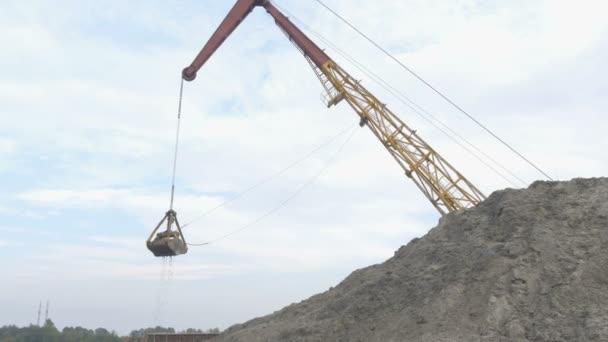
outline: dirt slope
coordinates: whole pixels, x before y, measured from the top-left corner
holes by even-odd
[[[264,342],[268,341],[377,342],[405,341],[422,342],[525,341],[608,341],[608,179],[579,179],[568,182],[538,182],[524,190],[506,190],[497,192],[476,208],[446,216],[425,236],[399,249],[392,258],[381,264],[355,271],[335,288],[269,315],[232,327],[215,341]]]

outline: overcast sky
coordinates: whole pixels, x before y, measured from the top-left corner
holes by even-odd
[[[422,235],[437,223],[438,214],[367,129],[350,129],[359,122],[345,102],[328,110],[319,98],[322,89],[310,67],[262,9],[252,13],[184,90],[183,127],[177,178],[176,208],[181,221],[185,223],[283,169],[319,147],[325,146],[299,164],[184,229],[188,241],[195,243],[209,241],[249,224],[289,199],[285,207],[238,234],[205,247],[195,247],[166,266],[148,252],[143,243],[168,206],[179,77],[232,5],[234,1],[7,1],[0,2],[0,229],[0,325],[35,323],[39,300],[51,300],[50,317],[60,326],[106,327],[124,333],[139,327],[161,324],[182,328],[224,328],[304,299],[339,282],[354,269],[384,261],[409,240]],[[603,1],[515,0],[511,1],[449,0],[361,1],[325,0],[332,7],[557,179],[600,176],[608,174],[607,93],[608,25]],[[279,5],[385,80],[523,180],[501,178],[316,37],[315,41],[374,93],[486,194],[507,187],[524,187],[541,176],[313,1],[277,0]]]

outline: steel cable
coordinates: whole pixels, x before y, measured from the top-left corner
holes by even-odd
[[[415,113],[440,131],[446,136],[503,179],[514,187],[519,187],[515,183],[464,145],[465,144],[478,152],[490,161],[506,172],[520,183],[520,185],[527,185],[526,182],[491,156],[473,144],[453,129],[420,106],[389,83],[373,72],[360,62],[338,47],[322,35],[317,32],[297,17],[292,14],[287,10],[276,4],[275,5],[292,18],[299,24],[334,50],[348,61],[352,63],[356,68],[398,99],[402,103],[412,110]],[[454,136],[461,140],[463,143],[457,140]],[[455,136],[445,131],[447,130]],[[443,126],[445,129],[439,126]]]
[[[228,233],[210,241],[202,243],[188,243],[189,246],[199,247],[208,245],[220,241],[237,234],[255,225],[282,209],[291,201],[303,192],[307,188],[313,184],[329,167],[337,158],[340,153],[352,138],[357,131],[356,126],[351,128],[351,132],[345,141],[340,146],[336,152],[334,153],[323,167],[309,179],[305,182],[290,195],[282,201],[276,206],[259,217],[238,229]]]
[[[195,222],[207,216],[230,203],[235,201],[250,192],[261,186],[270,182],[303,162],[307,160],[319,151],[332,143],[341,136],[348,132],[358,125],[350,125],[329,139],[325,141],[303,156],[277,172],[266,178],[252,185],[229,199],[202,213],[182,226],[183,229]]]
[[[453,101],[437,89],[406,65],[360,30],[320,0],[314,0],[356,32],[374,46],[424,84],[434,92],[467,117],[514,153],[539,172],[550,180],[554,180],[548,174],[508,143],[466,111],[459,106]]]
[[[182,103],[183,97],[184,81],[182,77],[180,85],[179,97],[177,117],[177,124],[175,142],[174,157],[173,164],[171,190],[170,206],[170,210],[173,210],[174,199],[175,185],[176,172],[178,155],[180,134],[181,124],[181,119]]]

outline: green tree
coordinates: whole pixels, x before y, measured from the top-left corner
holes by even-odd
[[[122,340],[114,333],[102,328],[91,330],[80,327],[66,327],[60,333],[51,320],[47,320],[42,327],[31,325],[28,327],[21,328],[14,326],[5,326],[0,328],[0,342],[119,342]]]

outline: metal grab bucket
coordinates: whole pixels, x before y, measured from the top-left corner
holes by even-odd
[[[169,257],[186,254],[188,250],[187,245],[180,226],[176,216],[176,212],[172,210],[169,210],[155,228],[152,232],[146,243],[148,249],[157,257]],[[158,233],[156,233],[161,226],[167,220],[167,226],[166,230]],[[177,229],[176,231],[172,230],[173,223],[175,223]]]
[[[165,237],[157,236],[157,238],[152,241],[147,241],[147,248],[157,257],[166,257],[175,256],[187,253],[188,248],[185,242],[179,238],[171,237]]]

